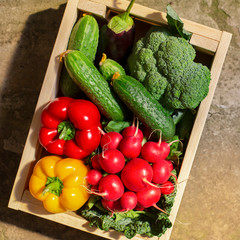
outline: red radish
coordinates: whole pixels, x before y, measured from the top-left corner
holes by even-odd
[[[174,190],[174,184],[172,182],[168,181],[164,182],[166,183],[161,184],[160,189],[161,189],[161,193],[166,195],[171,194]]]
[[[141,132],[140,136],[138,136],[140,131],[139,130],[138,125],[139,127],[139,122],[137,118],[137,127],[133,126],[128,127],[123,130],[123,138],[121,141],[119,146],[120,150],[126,158],[131,158],[129,159],[136,158],[140,155],[142,144],[143,137],[142,132]],[[135,128],[134,134],[133,131],[132,133],[130,129],[134,129]],[[129,127],[134,127],[132,128]],[[125,129],[125,133],[124,131]]]
[[[91,192],[97,192],[98,190],[98,185],[92,185],[91,188]]]
[[[102,170],[102,168],[99,162],[99,160],[100,154],[98,154],[94,155],[91,159],[91,163],[92,167],[93,168],[97,170]]]
[[[87,174],[86,178],[89,184],[93,185],[97,185],[102,177],[102,173],[98,170],[94,169],[91,169]]]
[[[134,210],[139,211],[143,211],[145,209],[142,207],[136,206]]]
[[[135,193],[130,191],[125,191],[120,200],[121,204],[121,205],[123,209],[128,211],[134,209],[136,207],[137,203],[137,197]]]
[[[141,129],[142,129],[143,135],[148,139],[150,139],[152,134],[152,130],[148,127],[145,125],[143,125]]]
[[[101,178],[98,188],[98,192],[96,191],[90,191],[91,194],[96,194],[94,195],[103,196],[101,197],[107,200],[114,201],[120,199],[124,192],[124,188],[123,184],[121,180],[117,175],[113,174],[109,174]]]
[[[175,140],[170,143],[169,143],[162,141],[161,140],[161,135],[158,142],[151,141],[147,141],[143,146],[141,150],[141,155],[143,158],[144,159],[152,163],[155,163],[160,160],[165,159],[166,159],[170,152],[170,147],[172,143],[177,141],[179,140]]]
[[[170,171],[170,172],[174,169],[173,164],[170,160],[166,160],[169,165]]]
[[[123,169],[121,173],[121,178],[126,188],[127,188],[132,191],[136,191],[134,192],[140,191],[147,187],[148,184],[152,181],[153,175],[153,171],[151,165],[146,161],[140,158],[134,158],[127,163]]]
[[[160,199],[161,195],[161,190],[158,188],[153,187],[149,185],[145,188],[145,189],[138,192],[136,194],[138,202],[138,206],[145,208],[151,207],[152,206],[157,203]]]
[[[121,171],[124,168],[125,164],[125,160],[124,156],[119,150],[115,149],[108,149],[104,151],[103,151],[99,158],[99,162],[102,168],[102,169],[108,173],[117,173]]]
[[[137,118],[137,126],[135,126],[135,119],[134,117],[133,123],[132,125],[123,129],[122,134],[122,135],[124,138],[127,137],[135,136],[139,138],[141,142],[143,139],[143,133],[139,128],[139,122]]]
[[[112,131],[113,132],[103,133],[102,131],[103,135],[101,138],[100,145],[103,149],[111,149],[109,148],[117,149],[119,145],[119,144],[123,137],[120,133]]]
[[[119,199],[115,201],[110,201],[103,198],[102,197],[101,202],[102,206],[109,211],[114,212],[118,212],[123,210],[122,205],[121,207],[120,199]]]
[[[153,177],[152,182],[156,183],[157,184],[162,184],[168,180],[171,175],[175,177],[176,179],[176,176],[171,173],[168,161],[166,160],[160,160],[156,163],[153,163],[152,167],[153,173]]]
[[[141,147],[142,147],[140,138],[139,138],[135,136],[131,136],[127,137],[124,137],[121,141],[119,147],[120,150],[126,158],[131,158],[129,159],[135,158],[139,156],[141,151]]]
[[[159,210],[165,213],[167,213],[155,204],[160,200],[161,194],[161,190],[158,188],[154,187],[150,185],[148,185],[145,189],[136,193],[138,201],[138,206],[144,208],[154,207]]]

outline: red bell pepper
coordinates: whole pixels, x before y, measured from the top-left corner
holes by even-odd
[[[42,126],[39,133],[39,140],[42,146],[50,153],[60,155],[65,155],[71,158],[83,159],[92,153],[99,145],[101,137],[101,133],[99,129],[101,127],[100,118],[100,113],[97,107],[91,101],[80,99],[75,99],[67,97],[59,97],[54,100],[45,108],[43,110],[41,114],[41,120]]]

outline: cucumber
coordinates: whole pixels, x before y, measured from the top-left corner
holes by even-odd
[[[114,93],[108,82],[106,81],[98,70],[90,60],[81,52],[76,50],[72,50],[65,54],[64,59],[64,63],[67,70],[70,76],[75,82],[79,87],[98,108],[103,115],[109,120],[122,121],[126,119],[128,115],[126,108],[119,99]]]
[[[96,20],[93,16],[89,15],[84,15],[86,16],[81,17],[78,21],[74,26],[71,33],[69,40],[68,46],[68,50],[79,50],[89,58],[89,60],[93,62],[95,59],[96,54],[98,45],[99,37],[99,28],[98,24]]]
[[[59,81],[61,91],[64,96],[69,97],[76,98],[80,98],[84,95],[83,94],[81,90],[78,86],[72,79],[69,75],[64,65],[62,68],[60,79],[60,83]]]
[[[177,127],[178,132],[180,139],[188,141],[194,122],[196,116],[196,112],[192,110],[188,109],[187,109],[185,114],[179,123]]]
[[[163,140],[168,140],[172,138],[175,134],[175,125],[172,118],[157,100],[153,98],[153,97],[146,89],[141,83],[132,77],[127,75],[118,76],[114,75],[112,81],[113,88],[119,97],[128,107],[139,119],[144,125],[148,126],[151,130],[157,130],[155,129],[161,130]]]
[[[111,81],[112,77],[113,76],[115,72],[117,72],[121,75],[126,75],[124,68],[117,62],[114,60],[107,58],[106,54],[103,53],[103,55],[101,61],[99,63],[99,70],[105,79],[109,82]]]
[[[79,50],[89,58],[89,60],[93,62],[95,59],[96,54],[98,45],[99,37],[99,29],[98,24],[96,20],[93,16],[89,15],[84,15],[86,16],[81,17],[78,21],[74,26],[71,33],[67,49],[70,50]],[[61,91],[64,96],[72,97],[74,98],[82,95],[82,93],[78,86],[75,83],[68,74],[65,68],[63,68],[61,73],[60,82],[60,87]]]

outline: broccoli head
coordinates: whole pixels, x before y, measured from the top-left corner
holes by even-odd
[[[168,84],[168,82],[166,78],[161,74],[155,71],[154,71],[147,73],[147,74],[145,78],[144,83],[143,83],[146,88],[153,96],[156,100],[160,101],[161,98]]]
[[[182,38],[173,36],[167,31],[159,27],[153,27],[147,34],[136,43],[131,54],[128,59],[128,65],[131,76],[139,80],[155,98],[168,108],[179,109],[192,109],[197,107],[201,101],[205,98],[208,93],[211,76],[208,68],[199,63],[194,62],[196,54],[195,50],[191,44],[186,40]]]

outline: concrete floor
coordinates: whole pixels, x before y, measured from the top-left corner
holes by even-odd
[[[240,28],[240,4],[239,0],[231,0],[227,1],[219,0],[183,0],[181,1],[172,1],[172,5],[179,15],[181,17],[225,31],[232,32],[233,38],[222,71],[195,159],[177,218],[178,220],[173,229],[171,240],[240,240],[240,199],[240,107]],[[0,0],[0,16],[1,20],[0,29],[1,38],[0,47],[0,134],[0,176],[1,180],[0,195],[0,240],[6,240],[39,239],[43,240],[58,239],[98,239],[100,238],[53,222],[47,221],[28,214],[10,209],[7,206],[10,194],[28,131],[48,62],[65,6],[66,0]],[[136,2],[149,7],[164,11],[166,6],[171,1],[161,0],[136,0]]]

